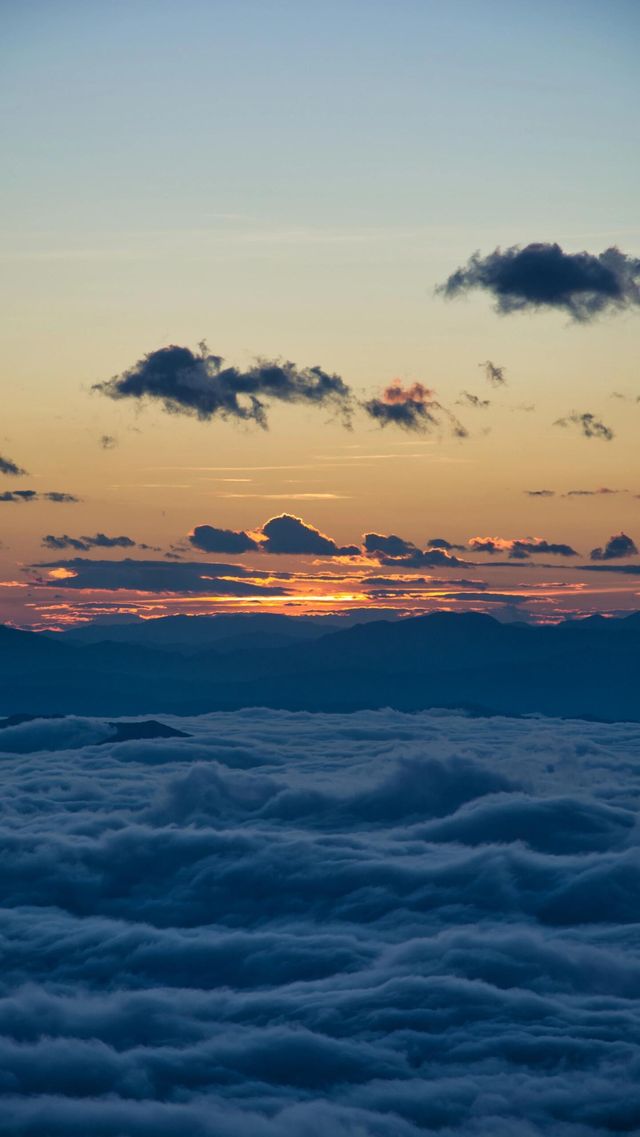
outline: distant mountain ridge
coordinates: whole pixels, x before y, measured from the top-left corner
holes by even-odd
[[[466,709],[479,714],[539,714],[640,722],[640,612],[618,619],[595,617],[552,625],[503,624],[483,613],[437,613],[391,621],[379,620],[336,629],[319,620],[265,614],[206,617],[176,617],[114,625],[92,625],[55,636],[0,627],[0,714],[76,714],[117,715],[159,713],[189,714],[259,705],[292,710],[343,711],[388,706],[407,711],[437,707]]]

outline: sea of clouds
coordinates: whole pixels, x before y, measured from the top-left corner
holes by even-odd
[[[2,880],[0,1003],[0,1134],[6,1137],[410,1137],[432,1132],[442,1137],[577,1137],[640,1132],[640,859],[639,853],[640,725],[373,711],[341,716],[251,710],[164,721],[190,736],[114,742],[114,727],[100,720],[70,718],[29,722],[0,731]]]

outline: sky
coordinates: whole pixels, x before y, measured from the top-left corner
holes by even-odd
[[[637,47],[640,12],[633,2],[398,1],[284,2],[29,2],[0,4],[3,177],[0,245],[5,401],[0,438],[0,619],[22,627],[57,628],[88,618],[257,609],[299,613],[480,608],[506,619],[548,620],[579,613],[636,609],[640,587],[639,399],[640,259]]]

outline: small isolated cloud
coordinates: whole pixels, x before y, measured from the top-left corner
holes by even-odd
[[[554,425],[565,428],[571,426],[577,426],[583,435],[588,438],[599,438],[603,440],[610,441],[614,438],[614,431],[598,419],[591,413],[584,413],[572,412],[571,414],[555,421]]]
[[[507,382],[504,367],[496,365],[490,360],[486,360],[478,365],[484,370],[485,377],[490,384],[495,387],[505,386]]]
[[[131,548],[136,546],[136,542],[130,537],[123,535],[110,537],[102,533],[97,533],[93,536],[82,536],[76,539],[66,534],[58,536],[50,534],[43,537],[42,546],[53,550],[74,549],[80,551],[86,551],[92,548]]]
[[[236,554],[259,550],[259,543],[245,532],[218,528],[205,524],[194,527],[188,538],[191,545],[206,552]]]
[[[545,498],[550,498],[555,496],[555,491],[546,489],[539,490],[525,490],[524,493],[528,496],[532,497]]]
[[[383,427],[390,424],[394,424],[406,430],[423,433],[446,425],[456,437],[467,437],[467,431],[453,414],[444,407],[435,397],[434,391],[417,382],[404,388],[400,380],[396,380],[383,390],[382,395],[362,402],[362,406],[366,413]]]
[[[73,495],[56,491],[52,491],[41,493],[34,490],[13,490],[0,493],[0,502],[24,503],[36,501],[49,501],[55,503],[77,503],[80,499]]]
[[[318,366],[300,369],[293,362],[260,360],[247,370],[223,366],[224,358],[209,353],[204,342],[196,354],[188,348],[172,345],[147,354],[131,368],[105,382],[95,384],[93,389],[113,399],[151,400],[159,402],[167,413],[193,415],[203,421],[218,417],[229,420],[254,422],[263,428],[267,428],[267,408],[272,401],[324,407],[339,413],[347,420],[351,410],[352,400],[350,389],[338,375],[328,373]]]
[[[594,561],[610,560],[638,555],[638,549],[632,539],[627,535],[622,532],[614,536],[610,537],[604,546],[593,549],[590,553],[590,559]]]
[[[23,476],[27,474],[26,470],[20,467],[12,460],[6,457],[0,455],[0,474],[11,476]]]
[[[488,399],[483,399],[476,395],[465,390],[461,392],[461,395],[456,404],[470,407],[474,409],[488,409],[492,402]]]
[[[113,435],[104,434],[99,438],[99,443],[102,448],[107,450],[115,448],[117,444],[117,440]]]
[[[562,543],[554,543],[538,537],[514,538],[490,537],[477,536],[469,539],[469,547],[478,553],[495,554],[507,554],[510,559],[528,559],[530,555],[535,554],[557,555],[563,557],[573,557],[579,555],[570,545]]]
[[[589,322],[601,313],[612,313],[640,306],[640,259],[625,254],[614,246],[597,255],[586,252],[565,253],[557,243],[532,243],[525,247],[513,246],[504,250],[498,248],[484,258],[476,252],[463,267],[459,268],[435,291],[446,298],[454,298],[475,289],[486,291],[494,298],[496,311],[502,314],[549,309],[566,312],[575,322]]]
[[[326,557],[360,555],[360,547],[354,545],[339,547],[336,542],[299,518],[288,514],[282,514],[267,521],[261,530],[265,539],[261,544],[262,550],[267,553],[287,555],[304,555]]]

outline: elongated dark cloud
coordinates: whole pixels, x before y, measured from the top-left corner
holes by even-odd
[[[245,596],[283,596],[285,591],[281,586],[265,585],[254,582],[267,574],[249,570],[240,565],[184,561],[168,564],[164,561],[126,559],[118,561],[101,561],[78,558],[39,563],[30,567],[39,574],[46,569],[51,579],[40,576],[40,582],[57,588],[74,589],[122,590],[148,592],[210,593],[214,595]]]
[[[571,414],[555,421],[554,425],[565,428],[571,426],[576,426],[586,438],[598,438],[603,440],[610,441],[614,438],[614,432],[600,420],[590,412],[578,413],[580,412],[572,412]]]
[[[18,466],[15,462],[8,458],[0,455],[0,474],[12,476],[22,476],[27,474],[26,470]]]
[[[80,499],[74,495],[56,491],[52,491],[40,493],[34,490],[13,490],[0,493],[0,502],[26,503],[36,501],[48,501],[59,504],[73,503],[77,503]]]
[[[0,1015],[1,1137],[485,1137],[609,1137],[637,1132],[640,964],[635,944],[639,879],[637,724],[471,717],[455,713],[295,714],[255,709],[168,721],[169,737],[131,738],[131,723],[78,717],[26,722],[2,729],[3,962]]]
[[[613,489],[605,487],[591,490],[583,489],[571,490],[564,494],[565,497],[605,496],[614,495],[627,492],[629,491]]]
[[[542,489],[540,490],[525,490],[524,492],[526,495],[531,497],[548,498],[555,496],[555,491],[546,489]]]
[[[459,558],[444,549],[438,548],[431,548],[421,549],[408,543],[408,550],[400,555],[393,555],[380,551],[375,554],[379,563],[387,566],[407,569],[440,568],[450,568],[460,566],[467,566],[472,563]]]
[[[396,380],[383,391],[382,395],[363,401],[361,405],[367,414],[378,422],[381,427],[393,424],[409,431],[423,433],[440,428],[449,429],[457,437],[467,437],[467,432],[457,418],[436,399],[434,391],[417,382],[405,388],[400,381]]]
[[[262,544],[263,552],[286,555],[311,555],[323,557],[346,556],[354,556],[360,554],[360,547],[353,545],[339,547],[336,542],[299,518],[292,515],[283,514],[269,520],[261,530],[266,539]]]
[[[486,379],[492,386],[497,387],[506,385],[507,381],[504,367],[497,365],[490,360],[486,360],[478,365],[483,369]]]
[[[102,533],[97,533],[93,536],[82,536],[76,539],[66,534],[58,535],[49,534],[43,537],[42,545],[50,549],[62,550],[67,548],[85,551],[94,548],[131,548],[136,546],[136,541],[125,535],[110,537]]]
[[[604,546],[595,548],[591,551],[590,556],[591,560],[598,561],[609,560],[628,557],[638,555],[638,549],[634,541],[627,535],[621,532],[609,538]]]
[[[588,322],[600,314],[617,312],[640,306],[640,259],[623,253],[614,246],[597,255],[586,252],[565,253],[557,243],[533,243],[525,247],[515,246],[503,250],[499,248],[485,257],[476,252],[464,266],[457,269],[436,291],[447,298],[453,298],[475,289],[486,291],[494,298],[496,310],[500,313],[553,309],[565,312],[576,322]]]
[[[188,537],[189,542],[195,547],[207,552],[235,554],[259,550],[261,545],[244,531],[236,531],[218,528],[206,524],[197,526]]]
[[[541,538],[509,538],[476,536],[471,538],[468,543],[470,548],[476,552],[492,554],[503,554],[507,553],[510,559],[526,559],[533,554],[545,554],[566,557],[573,557],[579,554],[568,544],[550,542]]]
[[[352,396],[348,387],[338,375],[328,373],[318,366],[300,369],[294,363],[260,360],[245,372],[233,366],[225,368],[223,358],[209,353],[206,345],[202,344],[197,354],[188,348],[173,345],[148,353],[131,368],[107,381],[93,385],[93,389],[113,399],[157,400],[168,413],[192,415],[204,421],[217,417],[239,421],[251,421],[266,429],[268,405],[274,401],[324,407],[348,417],[352,407]]]

